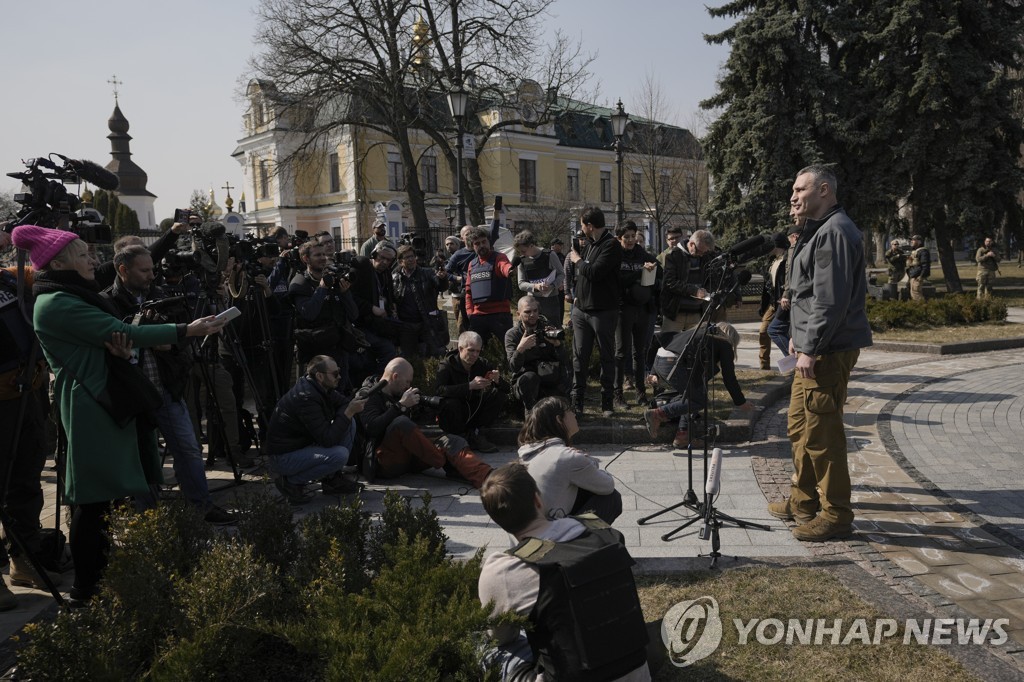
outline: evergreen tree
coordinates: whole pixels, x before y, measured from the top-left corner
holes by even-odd
[[[818,98],[830,76],[819,56],[823,47],[815,17],[801,15],[798,0],[737,0],[718,8],[708,8],[713,17],[740,17],[735,25],[719,34],[705,37],[710,43],[731,43],[731,51],[718,83],[720,91],[701,104],[704,109],[722,109],[722,113],[710,127],[703,146],[715,187],[707,210],[715,232],[731,240],[776,228],[788,221],[788,203],[795,172],[812,161],[823,160],[820,141],[821,103]]]
[[[1016,196],[1024,182],[1019,162],[1024,134],[1019,116],[1013,115],[1012,96],[1019,83],[1024,17],[1019,0],[902,0],[884,3],[867,0],[809,4],[795,0],[738,0],[708,11],[714,16],[739,17],[735,26],[706,40],[733,44],[715,96],[702,104],[707,108],[724,108],[704,141],[716,187],[708,215],[719,230],[734,238],[767,228],[785,213],[793,177],[800,168],[815,161],[836,163],[840,201],[862,229],[907,231],[934,233],[948,289],[960,291],[950,241],[968,232],[991,232],[1005,220],[1015,225],[1022,219]]]
[[[93,195],[93,207],[103,216],[105,221],[109,225],[112,218],[109,211],[109,198],[110,196],[106,190],[97,189]]]

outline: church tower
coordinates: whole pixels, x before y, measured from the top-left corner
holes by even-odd
[[[135,211],[138,217],[141,230],[157,230],[154,207],[156,196],[146,189],[148,176],[131,158],[130,146],[129,123],[120,110],[115,89],[115,108],[107,123],[110,133],[107,137],[111,142],[111,152],[112,160],[106,165],[106,169],[114,173],[119,178],[119,187],[116,193],[122,203]]]

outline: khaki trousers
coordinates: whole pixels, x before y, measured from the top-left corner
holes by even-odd
[[[773,344],[771,337],[768,334],[768,328],[775,315],[775,306],[769,306],[762,317],[761,323],[759,329],[759,360],[761,369],[771,369],[770,355]]]
[[[854,515],[850,506],[851,490],[843,412],[850,373],[859,356],[859,349],[818,356],[814,367],[815,379],[794,376],[788,415],[787,431],[792,447],[796,483],[791,488],[790,504],[793,510],[810,515],[816,514],[820,504],[822,516],[831,522],[843,524],[852,522]]]

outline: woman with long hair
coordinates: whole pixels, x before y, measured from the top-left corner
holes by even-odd
[[[597,459],[568,444],[579,429],[575,413],[566,399],[559,397],[548,397],[540,400],[528,413],[518,438],[519,457],[537,483],[546,516],[553,519],[591,511],[610,525],[622,512],[621,494],[615,490],[613,477],[601,468]]]

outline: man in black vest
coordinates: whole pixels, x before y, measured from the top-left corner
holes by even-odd
[[[469,329],[480,335],[484,344],[493,336],[502,344],[506,333],[512,326],[510,281],[512,266],[507,256],[492,249],[491,235],[482,228],[478,227],[472,229],[469,235],[475,252],[475,257],[470,259],[466,272],[466,306],[469,319]]]
[[[575,299],[571,315],[573,334],[573,376],[572,402],[577,415],[582,416],[590,359],[595,339],[599,348],[601,367],[601,409],[604,417],[611,417],[613,413],[613,393],[615,369],[615,332],[618,320],[619,304],[618,274],[622,258],[622,248],[605,226],[605,216],[599,207],[587,207],[580,217],[582,231],[586,238],[581,249],[572,251],[567,258],[574,264],[577,275],[575,287]]]
[[[493,602],[494,616],[511,611],[530,620],[529,635],[524,634],[517,625],[498,625],[492,633],[500,646],[488,656],[487,664],[499,664],[502,680],[534,679],[527,673],[543,673],[546,679],[650,680],[646,649],[648,638],[631,569],[634,562],[624,546],[622,535],[592,515],[549,520],[543,516],[544,505],[535,482],[523,464],[514,462],[493,470],[481,488],[481,501],[489,516],[521,543],[514,549],[486,557],[481,570],[477,591],[482,603]],[[569,584],[562,575],[570,569],[576,575],[601,576]],[[600,618],[584,606],[587,602],[598,604]]]

